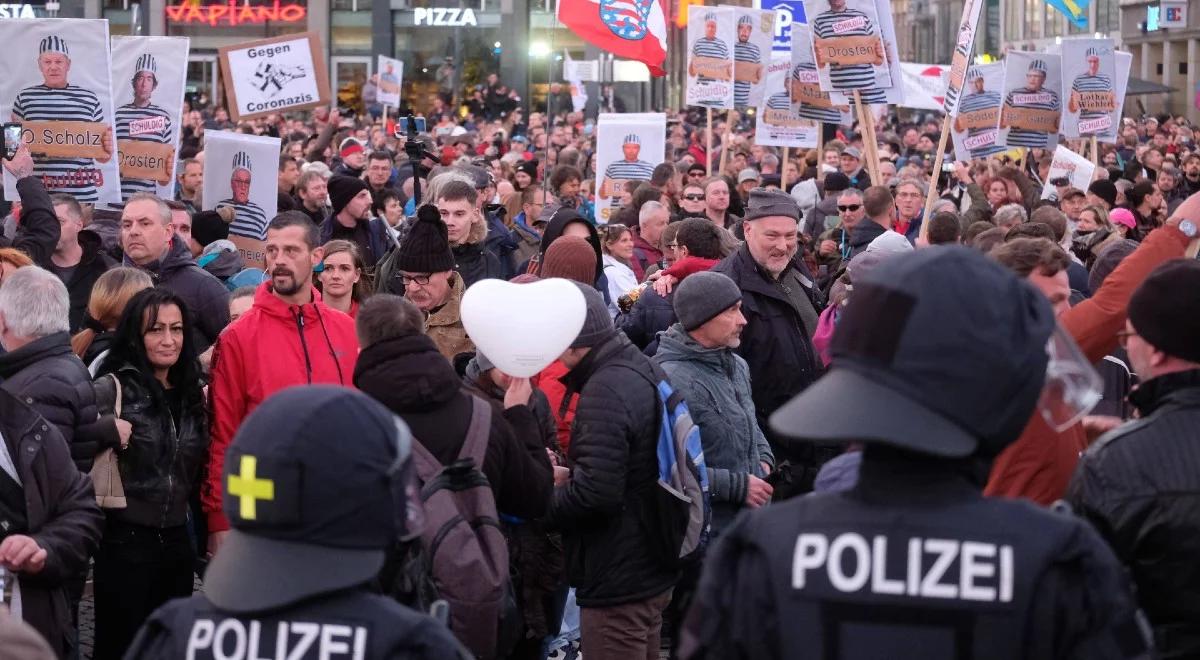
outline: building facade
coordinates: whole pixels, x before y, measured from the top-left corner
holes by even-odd
[[[1130,75],[1172,88],[1174,92],[1164,95],[1153,95],[1127,100],[1127,109],[1132,102],[1138,112],[1184,115],[1194,124],[1200,121],[1200,111],[1196,108],[1200,100],[1200,78],[1197,74],[1200,58],[1200,0],[1191,0],[1187,6],[1188,27],[1166,29],[1158,26],[1159,2],[1122,0],[1119,7],[1122,25],[1121,36],[1127,50],[1134,56]]]

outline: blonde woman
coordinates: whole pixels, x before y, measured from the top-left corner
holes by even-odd
[[[116,327],[126,306],[137,292],[154,286],[150,276],[143,270],[127,267],[117,267],[106,272],[97,279],[90,296],[84,321],[84,329],[73,336],[71,342],[72,351],[87,365],[94,376],[110,347]]]

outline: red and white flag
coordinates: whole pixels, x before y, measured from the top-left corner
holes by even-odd
[[[581,38],[595,46],[618,57],[640,61],[646,65],[653,76],[665,76],[664,64],[667,50],[667,32],[666,15],[660,0],[558,0],[558,20]]]

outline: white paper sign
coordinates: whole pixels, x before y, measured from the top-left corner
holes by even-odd
[[[715,108],[734,108],[734,43],[736,39],[733,8],[690,5],[689,10],[686,104]]]
[[[167,200],[174,197],[175,175],[190,40],[184,37],[141,37],[113,36],[111,43],[112,79],[121,182],[122,200],[138,192],[149,192]],[[157,177],[146,176],[157,172]]]
[[[755,144],[770,146],[801,147],[814,147],[818,145],[821,126],[819,122],[801,117],[798,111],[798,105],[791,102],[789,86],[791,61],[788,56],[774,58],[768,70],[766,85],[768,93],[766,100],[759,108],[756,114]]]
[[[227,63],[221,72],[227,77],[226,90],[231,91],[235,102],[231,103],[231,117],[238,118],[313,107],[320,104],[329,97],[328,81],[318,41],[314,35],[306,33],[291,37],[274,39],[267,43],[260,42],[221,49],[221,56]]]
[[[380,104],[397,109],[400,107],[401,93],[403,81],[403,61],[379,55],[377,67],[378,74],[377,99]]]
[[[849,93],[853,90],[883,90],[893,87],[888,63],[889,53],[894,47],[895,37],[891,35],[892,47],[888,48],[881,26],[883,21],[891,24],[890,11],[884,12],[886,17],[879,17],[876,0],[804,0],[805,12],[809,19],[814,49],[814,58],[818,69],[821,88],[827,91]],[[877,91],[871,91],[864,103],[883,103],[884,95]],[[892,61],[899,62],[898,56]]]
[[[81,202],[119,203],[121,198],[110,74],[108,21],[77,19],[0,20],[0,43],[10,55],[0,58],[0,116],[3,120],[24,123],[23,140],[34,156],[34,176],[41,178],[49,192],[71,194]],[[5,169],[2,177],[7,200],[17,200],[16,179]]]
[[[823,91],[820,86],[818,73],[814,62],[810,27],[803,24],[793,24],[791,32],[792,40],[791,65],[792,69],[788,83],[792,103],[797,106],[796,111],[800,117],[820,122],[845,125],[850,125],[853,121],[847,104],[833,102],[831,93]]]
[[[563,67],[563,80],[570,81],[590,82],[599,80],[599,60],[576,60],[572,59],[568,56],[564,58]]]
[[[894,25],[890,4],[887,0],[875,0],[876,13],[878,17],[886,55],[888,70],[888,83],[885,87],[876,86],[859,91],[865,105],[881,106],[886,104],[905,105],[906,101]],[[831,92],[831,99],[836,103],[853,104],[853,93]]]
[[[1005,58],[1005,91],[1000,123],[1001,133],[1000,140],[1010,148],[1035,148],[1052,149],[1057,143],[1062,121],[1062,98],[1061,55],[1041,52],[1010,51]]]
[[[955,40],[955,47],[950,68],[944,101],[944,111],[953,116],[956,110],[958,100],[967,82],[966,78],[967,70],[970,65],[978,22],[983,4],[983,0],[965,0],[963,10]]]
[[[1123,116],[1123,109],[1133,57],[1131,53],[1123,51],[1115,51],[1114,56],[1115,85],[1118,107],[1115,114],[1119,121]],[[1111,139],[1100,139],[1099,141],[1111,143],[1115,143],[1117,138],[1115,133]]]
[[[626,182],[648,181],[651,177],[654,167],[665,161],[666,114],[661,113],[601,113],[597,122],[597,171],[602,173],[597,182],[596,217],[599,224],[606,224],[621,207],[621,199]]]
[[[281,139],[223,131],[205,130],[204,135],[205,158],[204,163],[203,198],[206,207],[215,209],[218,205],[229,205],[235,208],[235,218],[229,229],[231,240],[234,236],[260,241],[265,239],[267,223],[275,216],[278,198],[277,176]]]
[[[1071,186],[1080,190],[1087,190],[1093,179],[1095,167],[1089,159],[1084,158],[1062,145],[1058,145],[1055,149],[1052,162],[1041,195],[1041,199],[1054,199],[1057,195],[1057,189],[1050,181],[1066,176],[1070,181]]]
[[[964,88],[951,123],[951,132],[955,159],[965,161],[982,158],[1005,151],[1005,146],[999,139],[999,118],[1002,100],[999,90],[1003,87],[1005,76],[1005,66],[1001,63],[971,66],[964,78]]]
[[[949,78],[950,68],[943,65],[931,65],[911,63],[902,63],[900,67],[902,83],[904,90],[904,100],[900,105],[910,108],[940,111],[944,106],[944,96]]]
[[[734,96],[735,106],[739,108],[756,107],[762,102],[766,85],[766,69],[771,59],[770,55],[774,33],[776,16],[775,11],[735,7],[737,40],[734,44]]]
[[[1114,46],[1111,39],[1066,39],[1062,43],[1064,111],[1062,135],[1072,138],[1095,136],[1106,141],[1115,137],[1118,122],[1115,80]]]

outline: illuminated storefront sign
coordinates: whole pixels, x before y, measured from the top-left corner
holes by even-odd
[[[277,0],[270,4],[241,4],[235,0],[228,0],[227,4],[211,4],[187,3],[165,7],[166,16],[170,22],[179,23],[233,26],[274,22],[292,23],[306,21],[306,6],[299,4],[289,3],[285,4]]]

